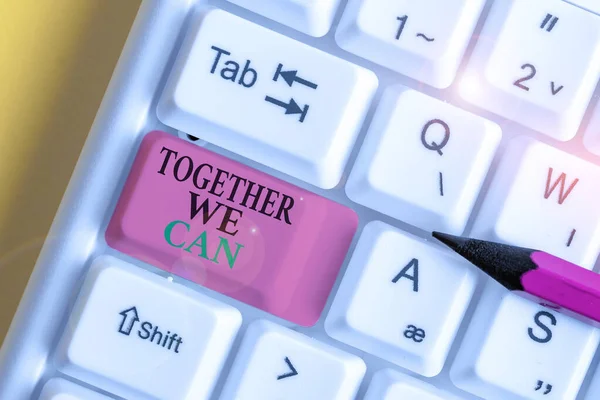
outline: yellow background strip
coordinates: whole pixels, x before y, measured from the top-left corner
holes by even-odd
[[[1,0],[0,5],[0,341],[4,337],[75,164],[140,3],[140,0]]]

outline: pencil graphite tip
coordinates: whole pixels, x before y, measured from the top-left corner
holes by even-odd
[[[466,243],[467,239],[460,237],[439,232],[435,231],[432,232],[432,236],[450,248],[456,251],[460,247]]]
[[[519,279],[523,273],[535,267],[535,265],[531,260],[530,255],[534,250],[502,244],[456,236],[438,232],[432,232],[432,236],[466,259],[473,264],[511,290],[522,290],[522,285]]]

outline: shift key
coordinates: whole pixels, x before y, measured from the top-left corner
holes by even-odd
[[[351,209],[187,142],[167,133],[155,131],[147,134],[142,143],[106,232],[107,243],[115,249],[167,271],[300,325],[311,326],[319,319],[357,228],[358,218]]]
[[[193,20],[158,105],[158,117],[165,124],[285,173],[323,188],[332,188],[338,184],[378,84],[376,74],[366,69],[221,10],[209,8],[198,13]]]

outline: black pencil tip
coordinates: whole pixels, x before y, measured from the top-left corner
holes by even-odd
[[[506,287],[512,290],[522,290],[522,285],[520,279],[522,274],[537,266],[531,261],[530,255],[534,250],[502,244],[456,236],[444,233],[433,231],[432,236],[497,280]]]
[[[435,231],[432,232],[432,236],[453,250],[457,250],[460,246],[465,244],[468,239]]]

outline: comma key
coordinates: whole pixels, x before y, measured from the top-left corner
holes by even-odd
[[[106,233],[106,239],[109,246],[150,264],[295,323],[306,326],[315,324],[322,311],[357,228],[358,220],[353,210],[163,132],[151,132],[144,138]],[[161,334],[168,327],[161,326]],[[153,325],[147,328],[153,333]]]
[[[575,399],[599,343],[600,333],[597,328],[583,321],[570,317],[522,296],[507,291],[496,282],[489,279],[450,373],[451,379],[459,388],[488,400],[529,399],[570,400]]]

